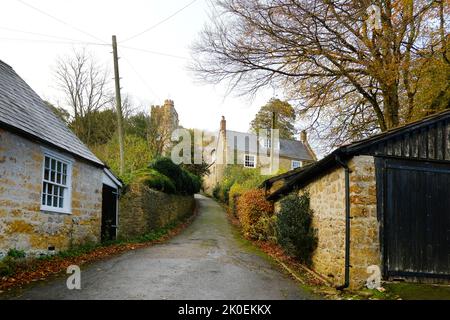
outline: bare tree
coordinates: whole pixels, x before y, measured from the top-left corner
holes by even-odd
[[[80,51],[74,51],[72,55],[58,59],[55,74],[56,82],[59,88],[63,91],[66,98],[66,102],[70,108],[74,126],[74,130],[78,137],[85,143],[90,144],[93,127],[92,119],[92,115],[103,108],[112,106],[113,96],[110,87],[108,71],[95,61],[92,55],[87,53],[84,49]]]
[[[229,80],[232,88],[239,87],[243,93],[254,93],[263,87],[270,85],[285,88],[288,97],[298,102],[300,113],[319,132],[324,132],[338,144],[376,132],[390,129],[410,120],[416,105],[414,100],[421,75],[415,62],[419,57],[425,66],[430,58],[430,48],[444,46],[443,40],[448,38],[449,3],[444,0],[339,0],[216,0],[211,23],[202,33],[198,42],[193,46],[194,64],[192,68],[202,80],[215,83]],[[367,11],[374,4],[379,10],[380,25],[374,28],[368,22],[374,12]],[[437,43],[433,33],[442,35]],[[448,60],[448,52],[444,51],[443,56]]]

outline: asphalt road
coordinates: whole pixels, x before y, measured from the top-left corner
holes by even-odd
[[[272,299],[276,300],[287,299],[309,299],[314,298],[299,286],[296,282],[280,271],[280,269],[263,254],[243,239],[229,223],[223,209],[212,200],[202,196],[196,196],[199,207],[199,214],[195,221],[181,234],[164,244],[133,251],[99,262],[85,266],[81,272],[81,290],[68,290],[66,286],[66,277],[62,276],[52,280],[39,282],[28,288],[14,293],[10,298],[17,299],[185,299],[199,300],[222,299],[236,300],[245,299]]]

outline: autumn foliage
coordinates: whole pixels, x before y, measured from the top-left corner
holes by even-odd
[[[247,237],[254,238],[257,236],[255,230],[255,226],[262,217],[268,217],[272,216],[274,211],[273,204],[266,200],[264,191],[260,189],[252,189],[245,192],[238,198],[237,203],[237,214],[240,222],[242,226],[242,230]]]

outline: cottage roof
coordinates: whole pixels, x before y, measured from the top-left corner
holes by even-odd
[[[313,155],[309,152],[307,148],[301,141],[284,139],[279,139],[280,146],[279,147],[279,155],[282,157],[286,157],[291,158],[297,160],[314,161]],[[237,143],[235,146],[237,151],[247,151],[253,153],[257,153],[256,146],[252,146],[250,143],[247,147],[246,144],[246,137],[256,138],[255,134],[227,130],[227,140],[228,146],[233,146],[233,140],[229,140],[236,136]]]
[[[28,137],[66,151],[74,155],[100,166],[105,166],[83,143],[66,125],[60,118],[56,116],[46,104],[16,72],[8,65],[0,60],[0,126]]]

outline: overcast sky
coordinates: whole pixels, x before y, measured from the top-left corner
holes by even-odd
[[[261,93],[253,100],[232,95],[225,96],[227,87],[197,84],[187,69],[189,60],[177,58],[124,48],[125,46],[190,58],[189,49],[208,20],[209,0],[198,0],[175,16],[144,34],[122,44],[120,42],[156,25],[193,1],[191,0],[24,0],[2,0],[2,8],[0,14],[0,59],[13,67],[41,97],[55,103],[64,104],[60,94],[54,83],[55,62],[58,57],[70,55],[74,48],[87,48],[103,63],[112,69],[111,47],[107,45],[87,45],[86,42],[110,44],[112,33],[117,35],[119,43],[120,64],[123,92],[130,95],[147,110],[151,104],[162,104],[165,98],[173,99],[181,121],[183,127],[213,130],[218,130],[221,115],[225,115],[228,121],[228,128],[241,131],[247,131],[251,121],[261,105],[277,93],[272,90]],[[27,6],[20,2],[27,3],[56,18],[54,19]],[[66,25],[56,20],[66,21]],[[38,33],[46,36],[31,34]]]

